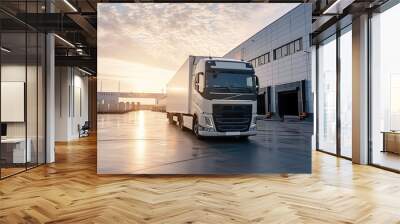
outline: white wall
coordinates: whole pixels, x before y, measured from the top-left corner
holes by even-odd
[[[78,125],[83,125],[88,119],[88,78],[82,75],[85,75],[75,68],[69,67],[56,67],[56,80],[55,87],[56,85],[55,98],[55,127],[56,131],[55,136],[55,141],[69,141],[79,138]]]
[[[71,128],[72,126],[71,132],[72,138],[79,138],[78,125],[83,125],[85,121],[88,121],[88,78],[86,77],[81,76],[81,72],[77,75],[75,69],[75,71],[73,87],[74,93],[73,91],[74,96],[70,96],[75,100],[72,103],[73,106],[72,111]]]
[[[1,81],[12,81],[25,82],[26,70],[25,64],[21,65],[15,64],[6,64],[1,66]],[[10,122],[12,123],[7,123],[7,136],[10,137],[25,137],[25,122]],[[1,108],[1,110],[7,110],[7,108]],[[32,94],[28,94],[28,96],[30,95]],[[30,69],[29,66],[28,69]]]
[[[70,71],[68,67],[56,67],[55,70],[55,141],[68,141],[68,133],[70,132],[69,127],[68,121],[69,117],[69,87],[71,82],[70,79]]]
[[[24,138],[26,135],[29,140],[31,151],[32,161],[35,162],[37,158],[39,163],[44,163],[44,152],[45,148],[44,135],[45,133],[44,128],[45,124],[44,109],[44,75],[40,67],[29,65],[29,63],[26,67],[24,62],[23,64],[15,62],[16,63],[3,63],[1,67],[1,82],[23,82],[26,87],[26,99],[24,100],[22,108],[18,108],[19,112],[24,114],[21,116],[27,115],[19,122],[5,122],[7,125],[7,138]],[[7,107],[1,107],[2,112],[11,113],[17,113],[12,109],[16,110],[15,108]],[[25,89],[22,89],[20,93],[21,94],[25,94]],[[8,98],[7,95],[2,95],[2,97]]]

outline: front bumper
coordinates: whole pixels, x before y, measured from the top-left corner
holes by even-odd
[[[252,119],[249,127],[247,130],[239,131],[217,131],[216,126],[212,115],[208,114],[203,114],[200,118],[199,131],[199,135],[202,136],[221,136],[219,137],[228,136],[252,136],[257,134],[257,130],[255,120],[255,116],[253,115],[251,119]]]
[[[220,137],[225,136],[252,136],[257,134],[257,131],[253,131],[239,132],[220,132],[212,131],[214,132],[204,131],[199,131],[199,135],[202,136],[216,136]]]

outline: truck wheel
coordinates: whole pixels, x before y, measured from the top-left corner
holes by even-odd
[[[169,124],[173,124],[176,122],[174,122],[172,114],[168,113],[167,116],[169,123]]]
[[[198,139],[202,139],[202,136],[199,135],[199,126],[197,118],[194,118],[193,125],[193,132]]]
[[[178,125],[181,130],[184,130],[185,128],[183,123],[184,121],[183,122],[183,117],[181,114],[178,118]]]
[[[198,134],[198,127],[197,118],[194,118],[193,121],[193,125],[192,129],[194,134],[197,136]]]

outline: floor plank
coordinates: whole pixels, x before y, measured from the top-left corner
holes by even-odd
[[[180,223],[400,223],[400,175],[368,166],[352,165],[351,162],[318,152],[313,152],[313,175],[251,175],[229,176],[156,176],[96,175],[96,137],[90,137],[75,142],[57,144],[56,163],[40,167],[0,181],[0,223]]]

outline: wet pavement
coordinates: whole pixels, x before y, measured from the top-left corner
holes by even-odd
[[[208,138],[200,141],[189,131],[182,131],[177,126],[168,124],[165,113],[147,111],[137,111],[124,114],[98,114],[98,157],[97,168],[99,174],[231,174],[294,173],[311,173],[311,146],[312,122],[292,120],[283,122],[279,121],[265,121],[261,120],[257,122],[258,132],[257,136],[251,136],[247,141],[234,138]]]

